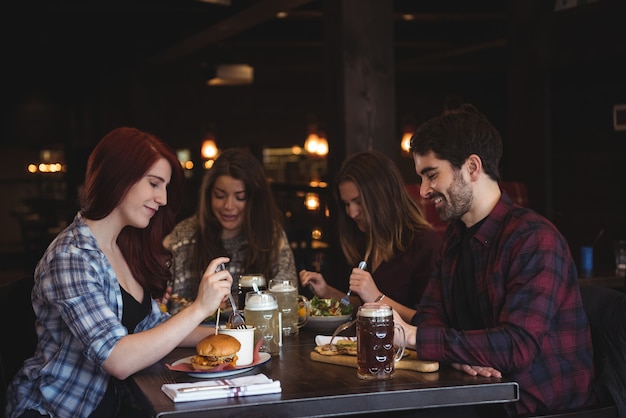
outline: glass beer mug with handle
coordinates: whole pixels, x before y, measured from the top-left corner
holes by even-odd
[[[247,292],[244,313],[246,324],[251,325],[255,327],[255,333],[254,338],[256,342],[263,340],[260,351],[274,355],[279,353],[281,342],[280,313],[278,309],[278,304],[276,298],[272,293],[265,291]]]
[[[253,274],[243,274],[239,276],[238,285],[238,309],[243,310],[245,306],[246,297],[246,293],[258,290],[266,290],[266,280],[264,275],[260,273]]]
[[[298,284],[296,279],[270,279],[268,287],[268,291],[275,295],[278,303],[278,308],[282,315],[282,331],[285,336],[297,334],[300,328],[307,323],[310,315],[310,307],[308,299],[304,296],[298,294]],[[300,306],[304,306],[304,317],[299,317],[299,310]]]
[[[394,323],[392,309],[389,305],[376,303],[366,303],[358,308],[356,325],[357,343],[357,375],[360,379],[371,380],[382,380],[391,379],[395,372],[395,364],[403,357],[406,344],[404,329]],[[394,332],[400,332],[402,345],[398,347],[394,347]]]

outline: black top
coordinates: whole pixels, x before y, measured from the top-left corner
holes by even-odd
[[[122,287],[120,286],[123,302],[123,310],[122,323],[127,329],[130,335],[134,332],[136,326],[140,322],[150,313],[151,307],[151,302],[149,293],[144,289],[143,301],[140,303]]]
[[[456,277],[454,281],[452,295],[455,308],[454,328],[462,330],[473,330],[485,328],[482,318],[479,305],[475,277],[474,261],[469,242],[485,219],[469,228],[465,228],[462,233],[460,253],[460,262],[456,270]]]

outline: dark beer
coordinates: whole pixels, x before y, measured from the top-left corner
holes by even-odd
[[[243,310],[245,307],[245,303],[246,293],[253,291],[255,291],[254,284],[256,284],[258,290],[267,290],[266,280],[263,274],[245,274],[240,276],[238,284],[238,298],[237,302],[238,306],[238,309]]]
[[[357,362],[358,366],[357,374],[360,379],[371,379],[383,380],[392,378],[395,370],[395,363],[399,357],[394,346],[394,323],[392,310],[388,305],[366,304],[359,308],[356,325],[357,339]]]

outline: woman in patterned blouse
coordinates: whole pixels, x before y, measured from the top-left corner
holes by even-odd
[[[171,293],[188,300],[195,300],[203,267],[215,257],[226,256],[231,259],[227,266],[233,278],[232,294],[236,298],[239,275],[245,273],[262,273],[268,281],[274,278],[284,278],[297,279],[294,257],[282,225],[282,215],[276,205],[261,162],[248,149],[232,148],[221,153],[204,177],[199,194],[199,207],[194,215],[180,222],[163,242],[174,254],[172,269],[174,278],[171,287]],[[179,301],[173,299],[168,302],[169,313],[177,313],[181,307]]]

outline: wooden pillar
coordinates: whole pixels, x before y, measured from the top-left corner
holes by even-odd
[[[325,0],[325,16],[327,55],[327,111],[325,116],[329,143],[329,175],[331,179],[346,156],[359,151],[375,149],[384,153],[395,161],[398,155],[399,140],[396,134],[394,45],[393,34],[393,0]]]
[[[395,109],[395,79],[393,25],[393,0],[325,0],[324,6],[327,67],[326,74],[326,110],[325,117],[327,138],[329,143],[328,166],[328,180],[334,186],[334,177],[345,157],[356,152],[375,149],[384,153],[394,161],[398,158],[399,140],[396,136]],[[325,278],[332,285],[344,290],[351,266],[347,266],[337,237],[336,216],[330,216],[330,239],[331,247],[329,265],[333,265],[333,275]],[[331,206],[331,212],[344,208]]]

